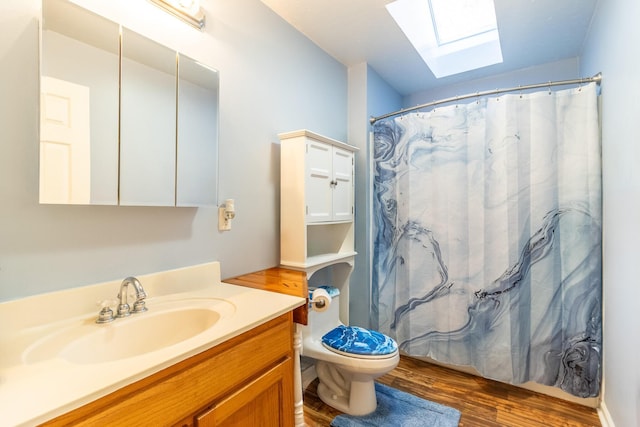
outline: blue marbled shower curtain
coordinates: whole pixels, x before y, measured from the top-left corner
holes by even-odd
[[[372,321],[377,329],[394,337],[405,354],[435,359],[448,364],[472,366],[488,378],[516,384],[532,381],[557,387],[579,397],[598,396],[600,387],[602,338],[601,165],[596,88],[594,84],[569,90],[500,96],[377,122],[374,128],[373,257]]]

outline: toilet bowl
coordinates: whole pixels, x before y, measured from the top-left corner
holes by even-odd
[[[339,319],[339,292],[336,287],[322,286],[333,298],[326,311],[321,312],[309,309],[308,325],[302,326],[302,355],[316,360],[315,366],[319,381],[317,393],[323,402],[345,413],[352,415],[364,415],[372,412],[376,409],[377,403],[375,392],[374,380],[395,368],[400,360],[396,342],[382,333],[357,327],[343,325]],[[310,289],[310,301],[313,290]]]

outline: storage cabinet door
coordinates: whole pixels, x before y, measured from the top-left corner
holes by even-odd
[[[332,146],[311,140],[307,140],[306,167],[306,195],[305,199],[306,207],[306,218],[307,222],[319,222],[332,220],[332,187],[331,183],[332,179]]]
[[[283,362],[213,406],[205,412],[196,417],[196,427],[217,427],[224,426],[229,427],[236,426],[286,427],[294,425],[294,410],[291,397],[293,393],[293,368],[291,358]]]
[[[333,221],[348,221],[353,219],[353,160],[354,156],[352,152],[335,147],[333,149]]]

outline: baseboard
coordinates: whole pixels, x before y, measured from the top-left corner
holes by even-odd
[[[599,406],[597,409],[598,416],[599,416],[602,427],[615,427],[613,420],[612,420],[608,410],[604,401],[601,401]]]

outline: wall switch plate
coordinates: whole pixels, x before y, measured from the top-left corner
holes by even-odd
[[[227,231],[231,230],[231,220],[227,219],[225,216],[225,207],[219,207],[218,210],[218,227],[219,231]]]

